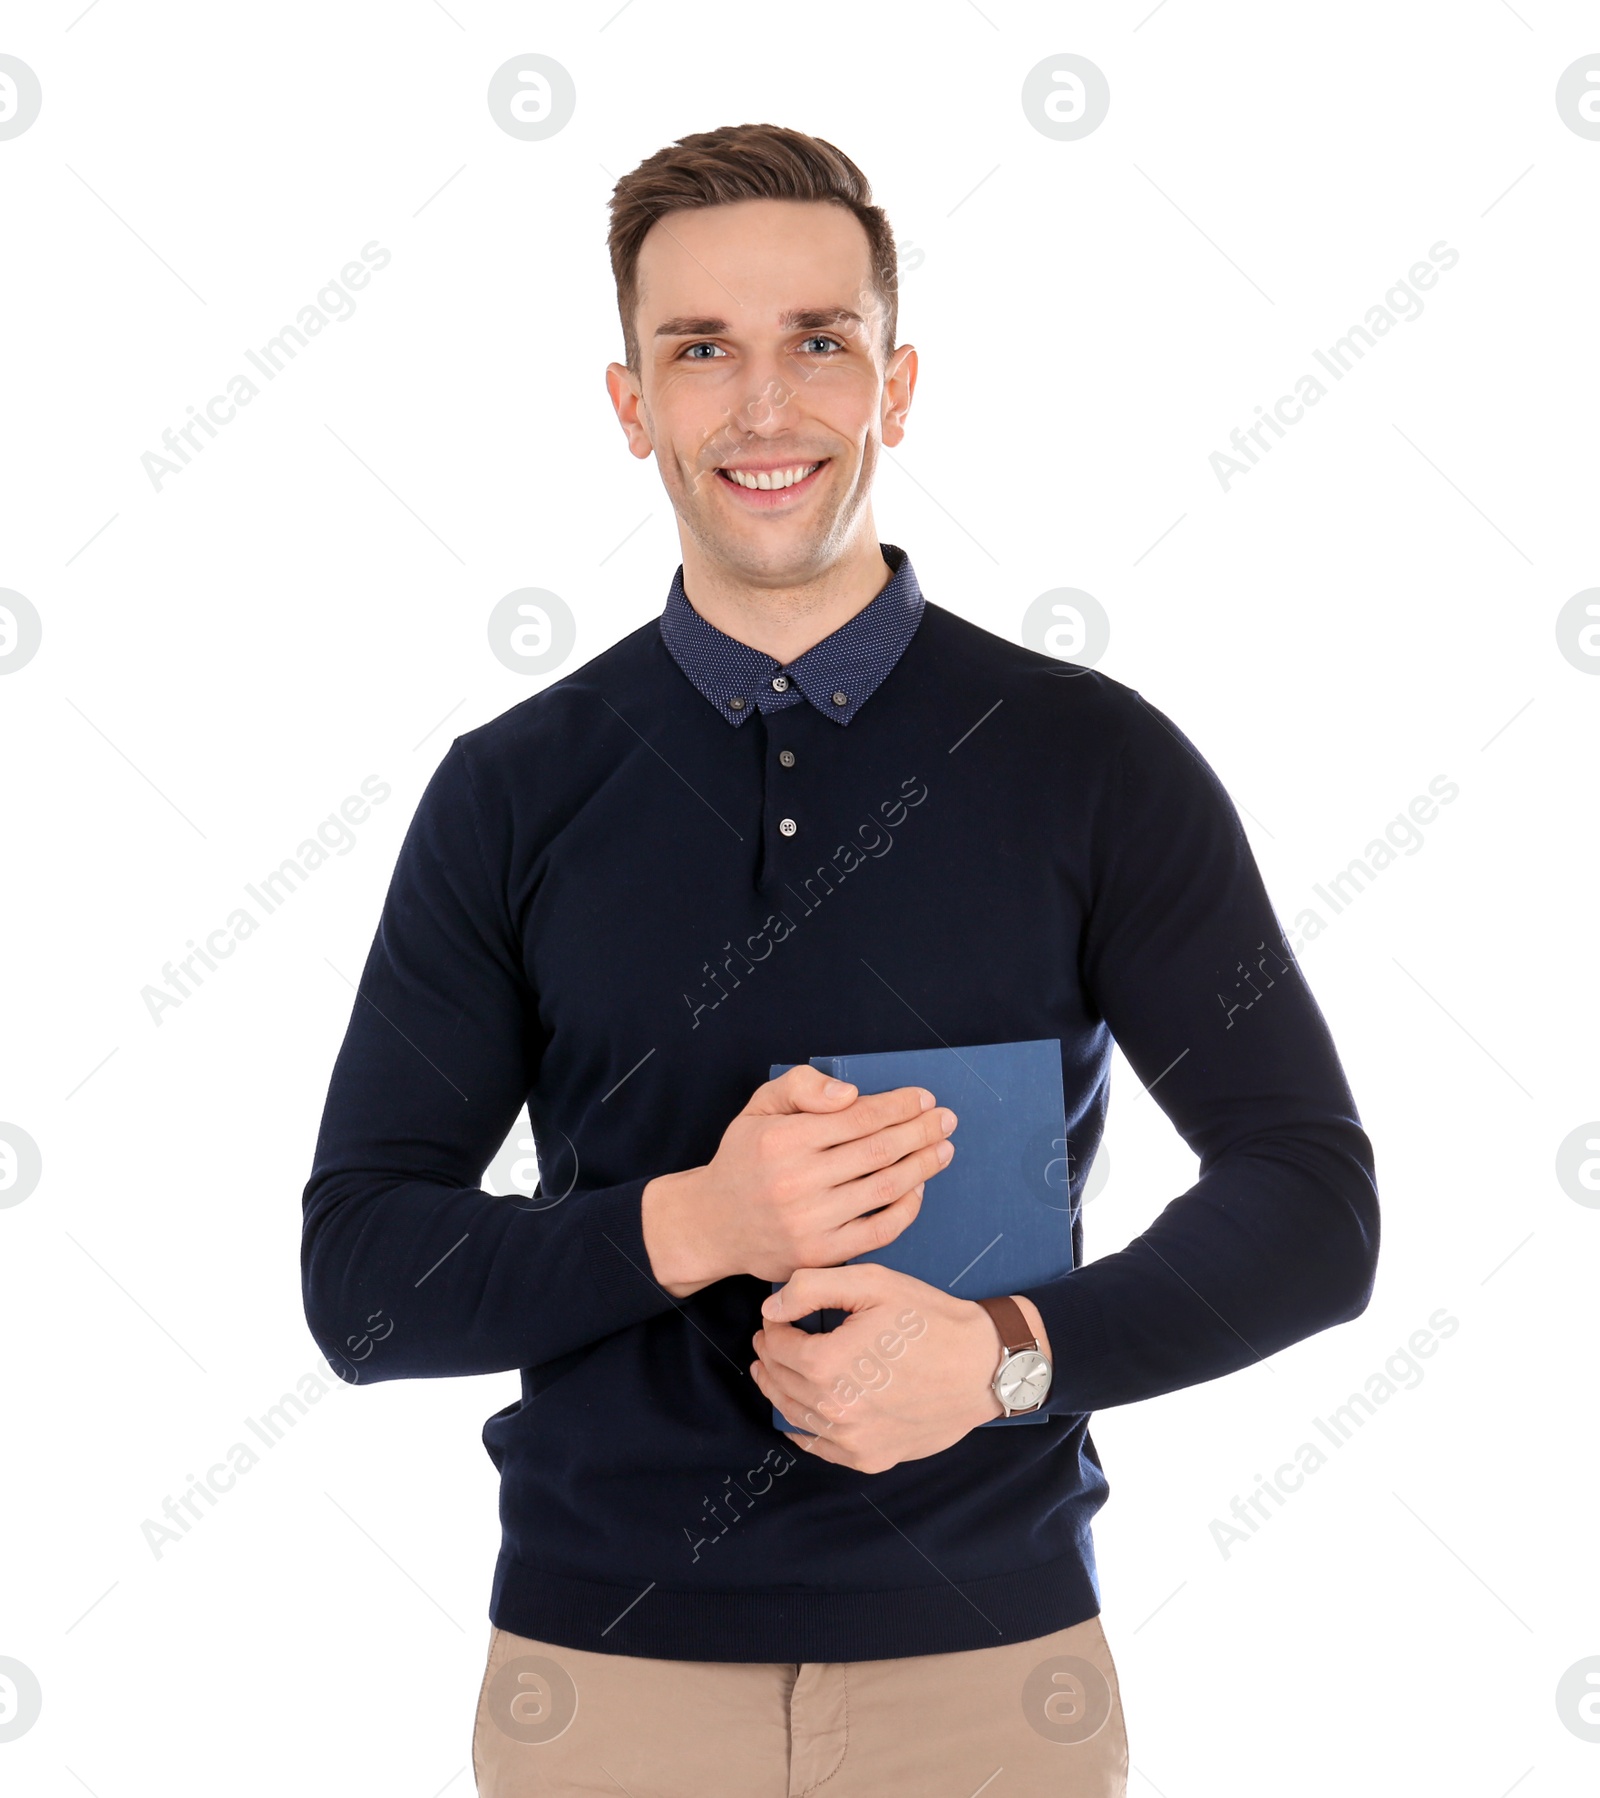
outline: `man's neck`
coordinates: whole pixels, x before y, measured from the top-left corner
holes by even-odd
[[[810,580],[794,584],[766,585],[754,583],[742,572],[696,554],[694,545],[684,545],[684,591],[695,611],[722,632],[787,664],[840,628],[875,598],[893,576],[873,533],[858,552],[853,551]]]

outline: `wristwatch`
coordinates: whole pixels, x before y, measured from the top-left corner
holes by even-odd
[[[999,1332],[1004,1351],[1000,1365],[991,1382],[991,1389],[1003,1407],[1006,1417],[1041,1409],[1054,1377],[1052,1366],[1042,1351],[1021,1309],[1010,1296],[999,1296],[976,1301],[989,1313]]]

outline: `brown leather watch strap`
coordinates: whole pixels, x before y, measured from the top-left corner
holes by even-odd
[[[999,1332],[1003,1346],[1009,1354],[1029,1349],[1039,1349],[1039,1344],[1021,1309],[1010,1295],[977,1300],[989,1312]]]

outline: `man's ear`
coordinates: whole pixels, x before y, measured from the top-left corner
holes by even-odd
[[[886,367],[880,430],[881,440],[886,447],[896,447],[905,437],[905,421],[911,405],[917,374],[917,354],[913,345],[906,344],[897,347]]]
[[[619,421],[627,438],[630,450],[638,459],[646,459],[654,453],[649,431],[644,416],[642,390],[636,376],[623,363],[611,362],[605,372],[606,386]]]

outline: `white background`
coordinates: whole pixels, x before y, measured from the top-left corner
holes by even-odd
[[[1113,1495],[1096,1528],[1106,1628],[1121,1674],[1136,1796],[1441,1791],[1463,1798],[1593,1793],[1600,1759],[1556,1714],[1560,1675],[1600,1649],[1594,1517],[1595,1210],[1557,1182],[1557,1146],[1597,1115],[1592,893],[1598,681],[1558,653],[1556,613],[1597,575],[1595,310],[1600,149],[1557,116],[1557,77],[1600,44],[1595,8],[1556,0],[1295,6],[1188,1],[822,9],[448,3],[240,6],[12,1],[0,40],[43,84],[38,122],[0,147],[5,310],[1,578],[41,614],[43,648],[0,686],[5,892],[0,1118],[40,1144],[38,1189],[0,1214],[6,1545],[0,1647],[42,1682],[41,1720],[0,1752],[7,1788],[27,1795],[358,1790],[463,1798],[499,1527],[481,1421],[516,1395],[516,1375],[335,1390],[159,1559],[140,1528],[320,1359],[299,1308],[299,1209],[327,1080],[406,821],[448,742],[536,688],[488,653],[487,613],[514,586],[553,588],[579,623],[568,671],[659,611],[681,551],[655,466],[627,455],[601,380],[622,347],[604,241],[611,182],[682,133],[751,120],[784,123],[833,140],[865,169],[894,224],[904,267],[900,332],[922,361],[907,441],[886,456],[875,500],[880,537],[908,548],[928,597],[1005,636],[1046,588],[1087,589],[1112,620],[1104,667],[1174,717],[1234,795],[1283,924],[1315,905],[1330,925],[1300,952],[1374,1143],[1385,1224],[1376,1292],[1365,1315],[1230,1378],[1095,1418]],[[394,790],[337,856],[159,1026],[139,995],[372,773]],[[140,463],[373,239],[393,253],[358,302],[158,493]],[[1250,473],[1224,490],[1208,462],[1442,239],[1459,263]],[[1089,1256],[1119,1248],[1194,1178],[1194,1161],[1120,1057]],[[1299,1492],[1224,1557],[1211,1527],[1443,1306],[1460,1329]],[[484,98],[492,71],[525,50],[556,58],[578,87],[572,123],[541,143],[502,132]],[[1062,50],[1092,58],[1111,83],[1107,121],[1075,143],[1042,135],[1020,104],[1027,71]],[[1441,774],[1460,794],[1341,915],[1313,896]]]

